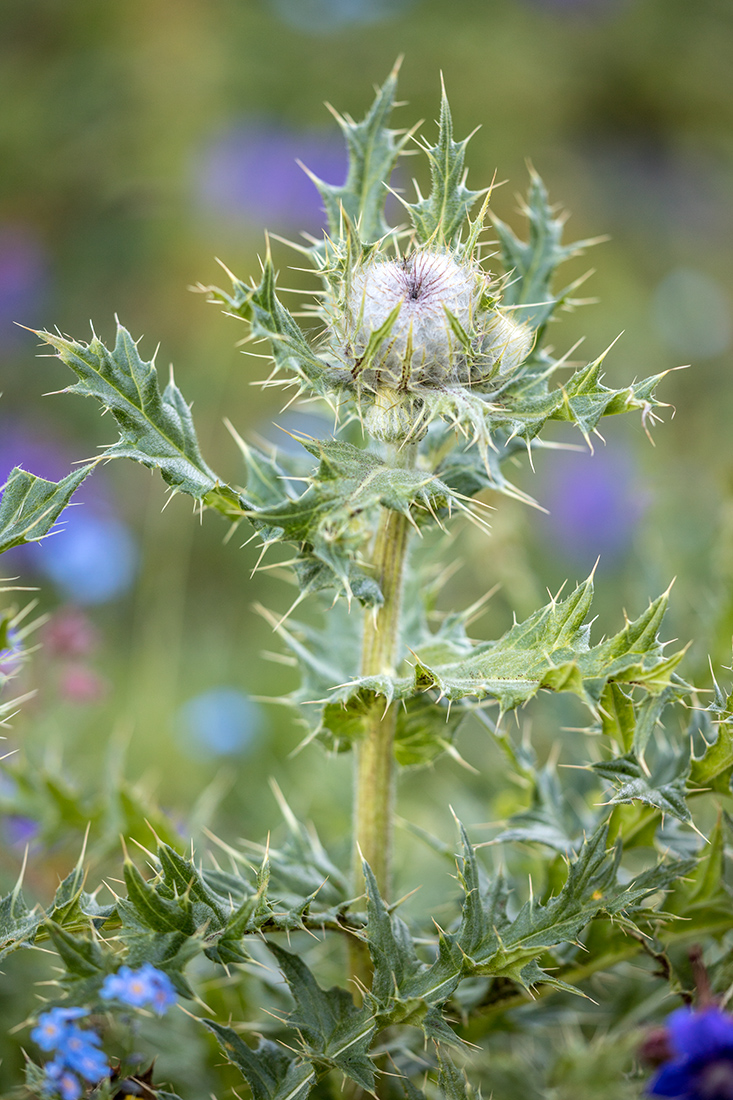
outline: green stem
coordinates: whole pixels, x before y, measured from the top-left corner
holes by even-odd
[[[397,715],[397,704],[386,705],[384,697],[376,696],[368,705],[365,721],[365,734],[357,745],[354,807],[355,881],[358,889],[362,880],[361,857],[369,863],[383,897],[389,897],[392,831],[394,811],[395,774],[393,745]],[[384,595],[384,602],[375,614],[366,614],[363,640],[361,675],[368,676],[394,673],[399,656],[398,649],[404,566],[408,543],[410,522],[402,513],[383,508],[372,555],[374,574]],[[418,445],[411,444],[393,450],[394,465],[409,466],[414,464]]]

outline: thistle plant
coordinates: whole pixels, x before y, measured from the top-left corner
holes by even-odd
[[[57,484],[14,469],[0,504],[1,549],[46,536],[95,462],[124,456],[160,471],[171,492],[185,494],[232,525],[251,526],[265,551],[286,544],[299,596],[286,612],[263,612],[300,668],[300,685],[287,699],[307,726],[305,739],[354,757],[353,866],[340,865],[281,800],[287,835],[283,845],[263,848],[260,867],[250,864],[251,851],[220,841],[232,864],[224,871],[209,853],[186,854],[160,839],[144,873],[125,856],[125,895],[103,903],[86,888],[82,859],[46,909],[28,910],[19,885],[0,905],[1,954],[45,941],[58,955],[64,971],[43,1021],[60,1012],[103,1013],[137,973],[187,1001],[259,1100],[303,1100],[346,1087],[348,1095],[462,1100],[479,1087],[494,1097],[641,1097],[645,1078],[634,1056],[646,1021],[692,997],[686,946],[702,943],[714,986],[731,982],[727,940],[733,929],[726,865],[730,820],[710,807],[728,798],[733,764],[732,700],[717,684],[706,710],[677,670],[684,651],[669,652],[659,636],[668,592],[603,640],[591,636],[593,575],[496,638],[476,640],[468,633],[476,608],[436,611],[437,582],[420,548],[426,531],[443,532],[446,559],[457,522],[488,529],[484,491],[533,503],[505,474],[506,461],[540,449],[549,422],[568,421],[589,445],[601,418],[635,411],[648,429],[657,419],[659,374],[615,389],[603,383],[604,354],[579,367],[554,354],[546,340],[549,323],[577,304],[578,279],[564,284],[556,270],[594,241],[564,242],[564,222],[533,169],[523,210],[529,227],[526,241],[490,211],[492,189],[472,191],[466,183],[466,140],[456,140],[444,90],[435,144],[389,127],[398,74],[394,69],[362,122],[336,115],[349,151],[348,175],[341,187],[316,179],[329,223],[323,238],[296,245],[318,280],[304,328],[280,300],[269,244],[258,281],[199,288],[268,349],[272,367],[265,384],[331,409],[335,430],[325,438],[301,437],[302,459],[236,438],[245,467],[244,487],[226,483],[203,460],[188,406],[172,377],[161,393],[156,368],[120,324],[114,347],[38,332],[77,378],[67,391],[97,399],[119,427],[119,440]],[[457,821],[457,849],[429,841],[454,873],[440,917],[402,918],[391,858],[398,773],[452,751],[464,721],[479,722],[529,799],[491,839],[508,854],[518,844],[531,853],[532,879],[479,855],[470,828]],[[541,692],[567,693],[585,707],[581,776],[539,760],[511,717]],[[198,990],[217,967],[246,987],[263,939],[290,992],[276,991],[277,1012],[255,1025],[263,1032],[255,1048],[243,1037],[254,1022],[206,1012]],[[397,159],[416,141],[430,168],[430,192],[403,203],[403,225],[388,225],[384,209]],[[350,947],[341,985],[325,989],[310,964],[303,933]],[[307,600],[322,609],[322,626],[295,620],[295,607]],[[110,1096],[119,1073],[110,1066],[91,1086]],[[168,1096],[148,1073],[143,1095]],[[707,1081],[730,1082],[718,1069]],[[689,800],[701,807],[696,826]]]

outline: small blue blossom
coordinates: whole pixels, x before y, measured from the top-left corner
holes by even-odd
[[[109,1074],[108,1061],[100,1048],[101,1040],[95,1031],[82,1029],[72,1022],[88,1015],[88,1010],[77,1007],[56,1007],[39,1016],[38,1024],[31,1033],[33,1040],[44,1050],[56,1052],[54,1059],[45,1066],[44,1092],[48,1095],[61,1096],[62,1100],[78,1100],[82,1093],[82,1085],[79,1078],[94,1084]]]
[[[101,990],[101,998],[117,1001],[135,1007],[150,1006],[161,1016],[176,999],[175,990],[168,976],[148,963],[135,970],[124,964],[115,974],[107,976]]]
[[[648,1095],[683,1100],[733,1100],[733,1018],[715,1005],[696,1010],[685,1007],[671,1013],[666,1023],[668,1042],[672,1057],[662,1065],[648,1087]]]
[[[79,1100],[82,1094],[82,1086],[77,1076],[60,1060],[54,1060],[46,1065],[45,1069],[44,1092],[48,1095],[55,1094],[61,1096],[62,1100]]]
[[[107,1074],[109,1069],[108,1063],[102,1051],[98,1049],[100,1042],[99,1036],[94,1031],[83,1031],[79,1028],[71,1027],[64,1039],[63,1045],[59,1049],[59,1054],[65,1061],[68,1067],[83,1077],[87,1081],[94,1083]]]
[[[62,1044],[69,1030],[70,1021],[86,1016],[89,1012],[82,1008],[67,1008],[57,1007],[39,1016],[38,1025],[31,1032],[31,1037],[41,1049],[49,1051],[58,1049]]]

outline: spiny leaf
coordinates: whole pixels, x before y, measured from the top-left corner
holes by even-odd
[[[360,555],[366,548],[373,531],[373,520],[381,506],[408,516],[412,523],[426,525],[449,508],[469,513],[467,505],[441,481],[429,472],[392,466],[377,454],[337,439],[303,441],[304,448],[320,460],[307,489],[295,499],[282,487],[278,501],[272,481],[263,485],[260,457],[253,448],[246,448],[256,464],[255,483],[258,494],[266,494],[266,503],[253,503],[242,512],[258,530],[264,542],[287,541],[299,546],[298,578],[303,590],[331,586],[372,606],[383,601],[377,582],[360,568]],[[325,575],[306,568],[313,558]]]
[[[231,1028],[223,1026],[212,1020],[201,1020],[216,1036],[229,1061],[240,1070],[252,1090],[253,1100],[305,1100],[315,1082],[315,1071],[309,1062],[289,1057],[281,1047],[267,1039],[260,1038],[257,1048],[253,1051]]]
[[[522,622],[516,624],[500,639],[475,645],[472,654],[455,661],[433,660],[428,646],[419,648],[414,680],[416,689],[438,688],[440,695],[453,701],[472,696],[482,699],[489,696],[498,700],[504,712],[531,698],[542,688],[575,693],[591,708],[596,709],[608,682],[639,683],[652,695],[658,695],[668,684],[682,653],[664,659],[657,634],[668,598],[666,593],[650,604],[646,611],[617,634],[594,647],[590,647],[590,626],[587,622],[593,591],[592,577],[580,584],[566,600],[554,600]]]
[[[356,1008],[351,994],[346,990],[336,987],[326,990],[321,989],[310,970],[300,958],[269,942],[269,948],[277,960],[296,1003],[296,1011],[289,1016],[288,1021],[304,1038],[308,1058],[316,1062],[323,1062],[340,1070],[368,1092],[374,1092],[374,1070],[367,1053],[376,1028],[374,1016],[366,1007]]]
[[[165,481],[174,489],[201,500],[220,486],[219,480],[202,459],[189,407],[172,378],[161,396],[154,361],[144,362],[129,332],[118,323],[115,346],[110,352],[95,335],[88,345],[43,330],[37,335],[57,350],[59,357],[77,374],[79,381],[65,391],[97,398],[112,414],[120,430],[120,439],[104,451],[104,458],[127,457],[160,470]]]
[[[595,772],[615,783],[615,791],[608,803],[612,805],[637,801],[657,809],[663,814],[668,814],[685,823],[691,822],[692,817],[686,802],[686,787],[690,769],[689,747],[680,753],[669,751],[661,754],[651,774],[644,770],[634,752],[592,766]]]
[[[438,141],[435,146],[421,145],[430,163],[432,183],[430,195],[412,204],[406,204],[414,225],[418,241],[422,244],[432,241],[450,247],[459,234],[469,212],[481,192],[469,190],[465,185],[464,159],[469,137],[459,142],[453,141],[453,124],[447,96],[444,87],[442,91]]]
[[[709,787],[727,794],[733,770],[733,725],[728,720],[718,723],[715,738],[710,740],[701,756],[692,757],[689,780],[692,785],[702,787]]]
[[[473,1090],[469,1090],[465,1074],[459,1070],[439,1047],[437,1055],[439,1065],[438,1086],[444,1100],[469,1100]]]
[[[139,920],[144,926],[157,933],[180,932],[190,935],[194,934],[195,928],[190,905],[185,897],[174,900],[167,899],[149,882],[145,880],[135,865],[131,861],[125,860],[123,872],[128,891],[128,902],[132,905]]]
[[[32,944],[39,927],[45,919],[43,911],[37,908],[29,910],[26,904],[21,890],[19,880],[14,889],[0,901],[0,960],[21,946]]]
[[[69,975],[80,978],[100,978],[108,972],[107,959],[97,942],[90,937],[74,934],[51,921],[46,921],[46,927],[51,939]]]
[[[28,542],[37,541],[48,535],[75,491],[94,467],[96,463],[89,463],[68,475],[59,482],[48,481],[16,467],[11,472],[5,484],[0,504],[0,553]]]
[[[159,844],[157,851],[165,883],[174,889],[176,895],[187,895],[193,900],[200,903],[209,911],[208,920],[213,921],[218,928],[224,923],[228,914],[223,903],[223,899],[216,896],[207,885],[191,861],[184,859],[173,848],[166,844]]]
[[[530,898],[512,921],[506,917],[496,919],[496,903],[492,900],[491,923],[485,915],[476,915],[476,902],[467,897],[470,919],[464,919],[457,941],[468,957],[465,965],[467,972],[502,975],[528,987],[537,980],[553,983],[557,980],[538,969],[537,961],[545,951],[574,940],[591,920],[602,914],[629,919],[642,901],[658,890],[668,888],[680,874],[684,874],[694,865],[694,861],[671,861],[661,863],[626,883],[618,882],[618,871],[621,851],[619,846],[609,853],[606,848],[607,826],[602,826],[585,842],[578,855],[569,865],[567,879],[559,894],[543,904]]]
[[[526,201],[521,205],[528,222],[529,234],[527,242],[520,240],[507,224],[494,215],[490,215],[499,238],[504,265],[510,277],[503,293],[503,305],[520,307],[514,315],[537,330],[543,328],[551,315],[572,289],[572,285],[554,295],[551,290],[552,278],[557,267],[571,257],[581,254],[595,240],[585,240],[567,244],[561,243],[566,217],[556,212],[549,203],[546,189],[541,178],[534,169],[530,168],[530,184]]]
[[[335,115],[346,141],[349,159],[348,172],[345,183],[340,186],[329,185],[311,175],[323,198],[331,236],[337,238],[342,234],[343,211],[357,229],[362,242],[371,243],[381,239],[390,230],[384,218],[384,207],[388,192],[387,187],[393,169],[407,139],[405,135],[388,128],[387,124],[393,108],[400,63],[399,59],[389,76],[377,94],[371,108],[363,120],[357,124],[350,116]]]

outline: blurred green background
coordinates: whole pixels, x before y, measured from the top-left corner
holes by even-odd
[[[545,590],[587,575],[598,555],[599,631],[619,629],[623,607],[633,615],[677,577],[667,635],[693,641],[686,676],[705,683],[707,658],[728,666],[733,625],[733,388],[731,384],[733,188],[733,8],[725,0],[304,0],[4,0],[0,21],[0,453],[3,478],[14,463],[56,479],[115,433],[90,402],[42,394],[72,381],[54,359],[37,359],[36,339],[13,322],[88,338],[90,318],[103,340],[112,337],[115,312],[164,371],[170,361],[194,413],[206,461],[230,481],[241,477],[237,448],[221,422],[226,415],[243,437],[288,440],[270,424],[313,430],[313,424],[252,384],[267,368],[235,347],[245,332],[187,288],[221,280],[216,255],[244,280],[257,273],[265,226],[290,238],[322,226],[317,194],[294,162],[299,158],[332,183],[345,166],[339,133],[322,101],[358,117],[400,53],[405,53],[396,126],[424,118],[423,134],[433,138],[443,71],[459,136],[481,126],[469,147],[470,185],[506,180],[492,201],[497,214],[519,228],[516,194],[525,188],[527,158],[543,176],[553,199],[572,209],[571,238],[609,234],[611,239],[574,263],[572,275],[597,266],[586,292],[600,301],[567,317],[553,337],[562,352],[586,335],[578,354],[593,359],[624,331],[606,362],[612,385],[687,363],[691,369],[670,374],[660,392],[671,405],[650,446],[640,421],[607,420],[594,452],[544,451],[516,476],[551,511],[548,516],[497,497],[493,541],[456,526],[447,554],[464,562],[443,597],[466,604],[498,582],[502,585],[475,631],[489,638],[545,601]],[[301,734],[289,711],[251,698],[280,695],[294,685],[294,672],[261,656],[278,647],[252,602],[285,611],[294,591],[268,573],[248,578],[259,551],[210,515],[200,523],[182,497],[166,507],[162,483],[143,469],[117,463],[94,474],[62,532],[39,548],[4,560],[3,574],[39,588],[37,613],[52,615],[33,637],[44,643],[21,677],[21,689],[37,692],[5,733],[11,758],[0,780],[0,804],[6,811],[0,859],[0,892],[12,885],[27,841],[31,890],[44,900],[76,854],[85,819],[93,819],[91,847],[103,859],[121,827],[145,839],[144,817],[160,805],[182,835],[197,834],[206,820],[227,837],[263,837],[278,815],[265,780],[273,775],[300,816],[315,817],[325,838],[343,846],[350,801],[350,763],[311,746],[292,759]],[[428,789],[422,772],[405,777],[400,812],[449,837],[449,800],[470,824],[487,819],[486,742],[470,729],[459,748],[482,775],[470,776],[450,757],[437,762]],[[295,254],[274,242],[284,285],[309,287]],[[107,792],[122,772],[130,782],[128,802],[111,810]],[[578,712],[550,706],[547,727],[578,724]],[[412,172],[425,181],[424,164],[407,159],[394,185],[409,189]],[[583,442],[557,427],[558,442]]]

